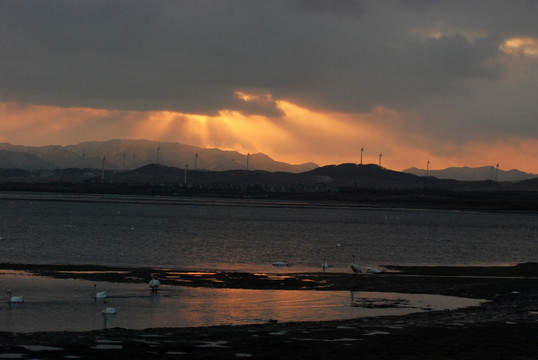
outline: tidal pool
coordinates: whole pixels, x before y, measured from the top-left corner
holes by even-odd
[[[151,293],[147,284],[138,284],[102,282],[34,276],[26,272],[2,271],[0,275],[0,290],[11,289],[13,295],[23,295],[24,303],[9,303],[7,294],[2,293],[0,304],[0,331],[19,332],[58,331],[83,331],[116,327],[139,329],[163,327],[191,327],[221,325],[237,325],[261,323],[276,319],[280,322],[338,320],[370,316],[399,315],[422,311],[452,309],[478,305],[485,300],[433,295],[415,294],[336,291],[292,290],[262,290],[195,288],[163,285],[158,293]],[[96,291],[106,290],[108,296],[106,300],[93,298]],[[102,315],[104,307],[114,307],[118,313],[111,315]]]

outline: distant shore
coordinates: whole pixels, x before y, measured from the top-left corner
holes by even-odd
[[[382,273],[372,274],[363,273],[355,276],[351,270],[347,273],[336,272],[280,273],[255,273],[228,271],[196,271],[181,269],[135,268],[94,265],[30,264],[18,264],[0,263],[0,270],[15,270],[26,271],[38,276],[47,276],[56,278],[129,283],[145,283],[154,276],[160,279],[163,285],[175,286],[280,290],[343,290],[393,292],[436,294],[477,298],[491,298],[500,292],[506,291],[515,284],[521,282],[525,284],[531,279],[538,280],[538,263],[531,262],[508,266],[414,266],[384,265]]]
[[[420,209],[501,212],[513,212],[534,213],[538,212],[538,192],[500,191],[493,192],[467,191],[430,191],[426,192],[402,191],[342,191],[303,193],[274,193],[252,194],[239,192],[201,193],[188,189],[180,193],[161,192],[158,188],[142,187],[133,193],[120,187],[97,186],[87,189],[72,188],[68,185],[68,189],[50,187],[42,185],[35,187],[28,185],[22,187],[4,186],[0,185],[0,200],[67,201],[125,203],[145,203],[169,205],[251,206],[268,207],[332,207],[385,209]]]
[[[227,272],[193,272],[178,270],[117,268],[96,266],[9,264],[0,264],[0,269],[28,271],[40,276],[80,278],[98,281],[145,281],[151,273],[162,278],[163,286],[204,286],[238,288],[344,290],[440,294],[477,298],[489,300],[480,306],[449,311],[433,311],[402,316],[377,317],[338,321],[295,323],[281,323],[277,321],[259,325],[133,330],[119,328],[87,332],[0,333],[0,354],[25,354],[43,359],[53,359],[78,356],[83,358],[148,359],[186,358],[193,359],[250,357],[264,359],[284,358],[369,359],[389,358],[394,359],[432,358],[439,359],[463,358],[468,359],[535,359],[538,352],[538,263],[527,263],[514,266],[472,267],[386,266],[389,271],[380,274],[322,273],[288,274],[258,274]],[[173,271],[174,277],[168,276]]]

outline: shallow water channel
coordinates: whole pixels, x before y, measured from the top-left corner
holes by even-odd
[[[370,316],[399,315],[422,311],[450,309],[478,305],[484,300],[434,295],[416,294],[334,291],[294,290],[256,290],[234,289],[196,288],[174,286],[162,286],[158,293],[152,293],[146,284],[99,282],[95,283],[87,280],[61,279],[35,276],[25,272],[3,271],[0,275],[0,290],[12,289],[12,295],[23,295],[24,303],[9,303],[7,294],[2,292],[0,306],[0,331],[19,332],[54,331],[82,331],[116,327],[139,329],[162,327],[191,327],[229,324],[235,325],[263,323],[273,319],[281,322],[335,320]],[[98,291],[105,290],[109,298],[103,300],[94,298],[94,283]],[[104,307],[114,307],[118,312],[113,315],[102,315]]]

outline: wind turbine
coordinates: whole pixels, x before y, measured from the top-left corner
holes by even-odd
[[[196,152],[195,157],[194,168],[196,171],[197,167],[197,162],[198,156],[198,152]]]
[[[382,153],[380,153],[379,156],[379,167],[381,167],[381,165]]]
[[[102,163],[102,168],[101,179],[101,183],[105,182],[104,181],[104,170],[106,158],[107,157],[103,156]]]
[[[157,164],[160,164],[160,143],[157,148]]]
[[[427,176],[429,176],[429,168],[430,162],[428,158],[427,163],[426,177]]]
[[[361,150],[360,161],[360,165],[363,165],[363,154],[364,150],[363,146],[361,146]]]

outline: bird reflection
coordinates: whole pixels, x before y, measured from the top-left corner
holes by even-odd
[[[351,290],[350,292],[351,296],[351,302],[350,306],[352,307],[356,307],[360,306],[356,304],[355,301],[355,291]]]
[[[107,300],[104,301],[105,307],[102,311],[102,314],[105,315],[113,315],[117,313],[117,310],[113,307],[106,306],[107,302]]]

